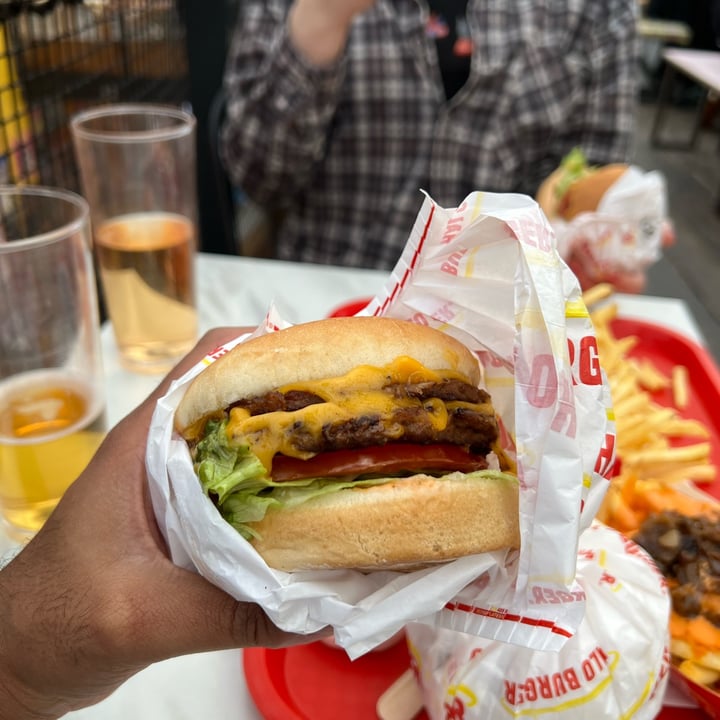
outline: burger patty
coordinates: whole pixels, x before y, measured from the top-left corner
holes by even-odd
[[[386,385],[384,390],[397,397],[410,397],[422,400],[436,398],[446,401],[460,401],[478,404],[490,403],[490,396],[486,391],[460,380],[446,380],[441,382],[433,383],[429,382],[410,384],[395,383]],[[247,409],[251,416],[280,411],[292,412],[310,405],[325,402],[322,398],[315,394],[310,392],[292,390],[285,393],[277,391],[272,391],[260,396],[240,400],[232,404],[229,409],[233,407],[241,407]]]
[[[448,422],[443,430],[438,431],[431,421],[432,408],[421,404],[409,407],[398,407],[389,421],[378,414],[368,414],[345,421],[325,425],[320,436],[311,432],[300,423],[293,427],[292,444],[301,451],[315,453],[381,445],[394,441],[419,444],[446,443],[468,447],[475,454],[487,455],[498,436],[497,420],[490,404],[490,396],[486,391],[459,380],[446,380],[438,383],[427,382],[412,384],[389,384],[383,390],[396,397],[417,399],[421,402],[434,398],[447,402],[458,401],[482,406],[487,403],[488,410],[460,407],[448,409]],[[252,416],[277,411],[293,411],[325,401],[314,393],[299,391],[273,391],[263,395],[238,401],[230,407],[244,407]]]
[[[473,453],[484,455],[488,453],[498,434],[495,416],[467,410],[451,413],[446,428],[441,431],[436,430],[431,423],[423,407],[401,409],[393,415],[390,422],[384,421],[377,415],[367,415],[324,426],[320,437],[307,431],[302,425],[293,429],[293,443],[299,450],[316,453],[337,450],[382,445],[393,441],[419,444],[446,443],[469,447]]]

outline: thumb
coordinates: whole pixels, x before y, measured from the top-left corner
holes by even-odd
[[[158,596],[158,584],[148,584],[148,590],[134,596],[142,609],[142,622],[137,625],[139,633],[131,642],[135,659],[151,662],[180,655],[199,652],[251,646],[275,647],[308,642],[316,639],[316,635],[302,635],[284,632],[275,626],[257,604],[238,601],[200,576],[172,565],[168,570],[167,583],[162,583],[169,591],[163,596]]]

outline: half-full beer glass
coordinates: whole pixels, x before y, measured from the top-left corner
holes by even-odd
[[[143,104],[103,105],[72,117],[71,129],[85,197],[89,202],[93,228],[95,256],[106,306],[124,365],[133,371],[165,372],[194,345],[198,331],[194,284],[194,261],[196,245],[197,207],[195,168],[195,120],[193,115],[178,108]]]
[[[65,190],[34,187],[0,187],[0,510],[7,530],[18,539],[38,530],[69,485],[82,472],[101,441],[104,429],[104,393],[96,287],[89,233],[88,206],[83,198]]]

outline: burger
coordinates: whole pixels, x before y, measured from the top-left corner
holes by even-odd
[[[225,520],[250,542],[270,567],[287,571],[337,568],[410,570],[476,553],[519,547],[518,484],[513,463],[500,448],[498,422],[489,394],[480,387],[481,369],[475,355],[457,340],[439,330],[401,320],[370,317],[341,317],[309,322],[244,341],[196,376],[175,412],[175,428],[187,442],[201,487]]]
[[[596,211],[604,194],[628,169],[628,165],[619,163],[595,167],[588,164],[582,151],[576,148],[565,157],[560,165],[542,184],[537,193],[536,200],[550,221],[557,218],[569,221],[581,213]]]

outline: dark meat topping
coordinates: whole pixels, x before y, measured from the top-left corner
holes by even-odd
[[[251,416],[280,411],[292,412],[301,409],[310,405],[325,402],[322,398],[310,392],[292,390],[284,393],[277,391],[272,391],[264,395],[243,399],[233,403],[230,407],[241,407],[247,409]]]
[[[717,519],[703,516],[689,517],[673,511],[668,511],[649,516],[633,539],[651,555],[661,571],[669,580],[674,610],[680,615],[690,617],[700,614],[704,594],[720,595],[720,523]],[[716,625],[720,626],[720,618],[706,611],[705,616]]]
[[[320,438],[299,423],[293,428],[293,444],[300,450],[313,453],[381,445],[395,441],[420,444],[447,443],[468,447],[473,453],[487,455],[498,435],[498,425],[491,405],[486,413],[483,408],[460,407],[449,409],[448,423],[444,430],[438,431],[431,423],[432,406],[417,405],[413,407],[401,407],[396,410],[390,422],[383,422],[379,415],[368,415],[326,425]],[[442,381],[407,384],[388,384],[383,390],[398,398],[412,398],[422,402],[434,398],[447,402],[456,401],[480,405],[491,402],[487,392],[461,380],[447,379]],[[290,391],[284,394],[274,391],[261,396],[244,399],[235,403],[230,407],[244,407],[252,416],[277,411],[294,411],[313,404],[322,403],[323,399],[310,392]]]
[[[447,379],[439,383],[428,382],[409,384],[393,384],[386,386],[385,390],[398,397],[411,397],[423,400],[431,398],[437,398],[444,401],[461,401],[479,404],[490,402],[490,396],[486,391],[462,381],[453,379]]]
[[[428,382],[409,384],[396,383],[385,386],[384,391],[399,398],[414,398],[423,401],[430,398],[437,398],[446,402],[457,401],[479,404],[490,403],[490,395],[485,391],[461,380],[447,379],[436,383]],[[310,405],[325,402],[322,398],[310,392],[291,390],[283,394],[278,391],[272,391],[260,396],[242,399],[234,403],[230,407],[241,407],[247,409],[251,416],[278,411],[295,411]]]
[[[473,453],[486,455],[499,434],[495,414],[460,408],[450,411],[446,429],[439,431],[432,425],[425,409],[420,407],[398,409],[389,421],[384,421],[377,415],[367,415],[324,426],[321,438],[317,437],[298,424],[293,430],[294,445],[300,450],[316,453],[335,450],[383,445],[394,440],[406,443],[428,444],[435,443],[447,443],[469,447]]]

